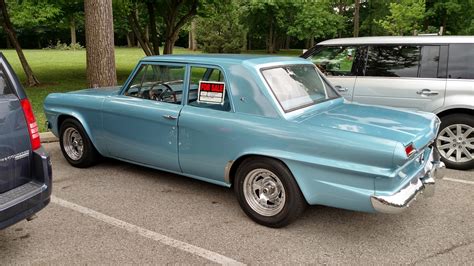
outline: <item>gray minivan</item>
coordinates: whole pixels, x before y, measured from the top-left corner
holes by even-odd
[[[29,101],[16,75],[1,52],[0,55],[0,229],[3,229],[21,220],[30,218],[49,203],[51,193],[52,175],[50,158],[41,145],[39,136],[38,127]]]
[[[438,115],[442,122],[436,145],[444,162],[448,167],[458,169],[469,169],[474,167],[474,36],[414,36],[408,37],[399,36],[395,37],[367,37],[334,39],[321,42],[306,52],[301,56],[313,61],[332,83],[337,91],[349,101],[367,104],[381,105],[432,112]]]

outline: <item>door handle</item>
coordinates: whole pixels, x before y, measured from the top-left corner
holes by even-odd
[[[175,120],[178,118],[176,116],[168,115],[163,115],[163,118],[171,120]]]
[[[439,92],[428,90],[430,89],[424,89],[420,90],[416,92],[418,95],[425,96],[434,96],[439,94]]]
[[[336,85],[335,87],[337,91],[342,92],[347,92],[348,90],[348,88],[347,87],[343,87],[339,85]]]

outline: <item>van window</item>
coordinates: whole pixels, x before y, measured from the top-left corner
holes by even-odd
[[[474,79],[474,67],[473,69],[474,61],[474,44],[450,44],[449,47],[448,72],[448,78],[457,79]]]
[[[440,59],[440,46],[423,46],[421,52],[421,57],[418,77],[425,78],[437,78],[438,76],[438,66]]]
[[[12,91],[8,84],[6,79],[1,69],[0,70],[0,95],[12,94]]]
[[[421,47],[417,46],[395,45],[397,46],[370,46],[368,50],[366,71],[365,72],[365,76],[401,77],[418,77],[418,70]]]
[[[313,55],[309,58],[325,75],[332,76],[354,76],[354,62],[356,55],[357,48],[354,46],[333,46],[329,47],[323,47],[320,51]]]

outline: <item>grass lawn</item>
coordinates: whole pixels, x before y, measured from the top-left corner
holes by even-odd
[[[33,71],[42,84],[38,87],[25,88],[30,100],[41,132],[46,131],[45,122],[45,118],[43,110],[43,101],[48,94],[54,92],[65,92],[87,88],[88,87],[86,75],[86,54],[85,50],[75,51],[47,50],[24,50],[25,55]],[[116,48],[115,53],[118,84],[123,84],[138,61],[145,56],[142,50],[138,48]],[[15,50],[1,50],[14,69],[22,82],[25,82],[25,76],[17,55]],[[302,50],[283,50],[278,54],[298,56]],[[201,53],[199,52],[192,52],[186,49],[175,47],[174,54]],[[249,51],[249,53],[256,54],[265,53],[265,51]]]

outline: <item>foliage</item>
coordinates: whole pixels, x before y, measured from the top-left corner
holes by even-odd
[[[84,48],[80,43],[76,42],[77,43],[72,43],[68,45],[67,43],[61,43],[61,42],[59,39],[55,45],[51,44],[45,48],[42,49],[47,50],[74,50],[72,51],[79,50],[83,50]]]
[[[398,2],[390,3],[389,7],[390,13],[384,20],[379,20],[375,22],[380,25],[385,29],[392,35],[401,35],[412,34],[416,31],[421,29],[422,21],[425,15],[425,0],[401,0]]]
[[[296,37],[301,40],[312,38],[332,38],[336,36],[339,31],[343,28],[344,17],[338,13],[334,12],[334,9],[329,0],[320,0],[310,5],[305,2],[295,2],[295,8],[296,14],[293,23],[289,24],[288,29],[288,34]]]
[[[240,53],[241,50],[245,43],[245,37],[246,33],[244,27],[240,22],[240,13],[237,1],[228,1],[228,3],[224,5],[222,3],[218,4],[212,4],[208,5],[205,12],[207,16],[204,18],[200,17],[197,21],[197,40],[199,45],[202,46],[204,52],[213,53]]]
[[[45,26],[49,27],[53,26],[53,19],[57,18],[61,13],[60,9],[57,5],[43,1],[26,0],[20,1],[15,0],[7,1],[8,7],[11,15],[10,17],[12,22],[15,27],[24,28],[34,28],[40,26],[46,27]]]

